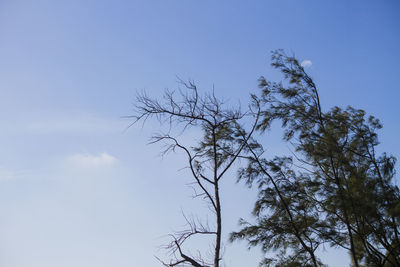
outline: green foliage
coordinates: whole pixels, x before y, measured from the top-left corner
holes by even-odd
[[[394,184],[396,158],[386,153],[377,154],[379,142],[377,132],[383,126],[374,116],[367,116],[365,111],[351,107],[343,108],[336,106],[326,110],[322,108],[317,87],[296,58],[286,55],[281,49],[272,53],[272,66],[281,72],[284,78],[282,82],[274,83],[261,76],[259,83],[262,92],[260,98],[252,95],[252,102],[248,111],[243,113],[238,110],[225,108],[224,103],[213,95],[199,96],[194,83],[183,83],[190,93],[181,93],[179,98],[167,91],[161,103],[144,95],[138,97],[136,122],[154,117],[183,133],[189,127],[199,127],[202,131],[202,137],[200,141],[189,146],[181,144],[177,138],[168,133],[154,136],[153,142],[165,141],[167,145],[165,152],[181,149],[187,157],[187,164],[192,174],[195,196],[204,198],[215,215],[215,227],[186,219],[189,229],[172,236],[173,240],[167,247],[173,256],[169,263],[163,262],[165,266],[219,266],[221,258],[222,215],[219,191],[220,180],[238,159],[246,159],[247,165],[238,171],[238,179],[258,188],[258,197],[253,210],[255,222],[251,223],[241,220],[241,230],[231,234],[230,241],[246,239],[250,247],[260,246],[267,256],[275,253],[275,257],[266,257],[259,265],[281,267],[304,266],[325,266],[314,252],[323,245],[328,245],[348,251],[352,262],[352,266],[400,266],[400,189]],[[281,121],[284,132],[283,139],[294,147],[294,157],[263,158],[264,150],[260,142],[254,139],[253,133],[257,129],[261,134],[267,131],[275,120]],[[186,252],[185,240],[204,235],[216,237],[212,257],[207,260]],[[244,122],[253,119],[253,123],[246,132]]]
[[[241,179],[250,184],[257,183],[259,192],[257,200],[254,207],[253,213],[257,220],[257,224],[253,225],[241,220],[242,230],[231,235],[231,240],[247,238],[250,246],[261,245],[264,252],[279,250],[281,256],[279,261],[273,260],[264,261],[263,265],[268,266],[313,266],[312,262],[319,263],[314,254],[315,249],[321,244],[320,238],[313,231],[314,228],[321,228],[322,224],[318,216],[318,212],[313,204],[311,196],[313,186],[309,176],[301,174],[297,175],[292,169],[292,158],[281,158],[277,157],[270,161],[263,159],[250,158],[248,167],[240,170],[239,174]]]
[[[286,262],[304,267],[312,261],[313,266],[321,265],[314,258],[314,251],[321,243],[349,250],[354,266],[400,266],[399,212],[400,194],[399,189],[392,181],[395,175],[395,158],[385,153],[377,156],[376,149],[379,143],[376,131],[383,127],[377,118],[366,116],[365,111],[349,107],[345,109],[334,107],[327,111],[322,110],[317,88],[312,79],[294,57],[287,56],[283,51],[279,50],[272,53],[273,67],[281,71],[284,77],[284,82],[274,83],[261,76],[259,83],[262,93],[262,117],[257,129],[263,132],[269,128],[273,120],[281,120],[284,131],[284,139],[294,145],[297,165],[293,165],[290,158],[277,158],[271,161],[263,159],[253,150],[248,166],[239,172],[239,178],[250,184],[257,183],[260,194],[253,210],[258,222],[254,225],[244,224],[241,231],[232,235],[232,239],[248,239],[250,245],[261,245],[265,251],[279,250]],[[291,266],[279,263],[275,266]]]

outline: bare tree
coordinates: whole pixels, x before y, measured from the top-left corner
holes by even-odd
[[[145,93],[137,96],[136,112],[134,116],[134,123],[154,118],[160,121],[161,125],[168,125],[168,131],[154,135],[151,139],[151,143],[164,142],[166,146],[162,153],[167,153],[171,151],[180,150],[186,155],[187,166],[190,171],[196,197],[201,197],[206,201],[213,215],[212,223],[184,216],[188,229],[171,234],[172,241],[164,247],[171,253],[170,261],[160,260],[164,266],[212,266],[217,267],[221,265],[222,225],[220,189],[220,180],[226,176],[227,172],[240,157],[243,153],[248,152],[248,144],[257,125],[260,114],[259,100],[253,95],[251,104],[246,112],[242,112],[239,108],[229,108],[224,101],[217,98],[214,93],[200,96],[196,86],[192,81],[186,82],[180,81],[185,88],[184,92],[180,90],[176,95],[174,92],[166,91],[161,101],[148,97]],[[200,251],[200,249],[188,248],[187,244],[190,239],[206,237],[213,236],[211,255],[207,257],[200,252],[194,254],[189,251],[195,250]],[[202,139],[191,146],[181,143],[178,138],[180,134],[171,134],[177,129],[182,133],[192,127],[200,128],[202,132]]]

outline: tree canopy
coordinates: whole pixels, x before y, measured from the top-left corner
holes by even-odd
[[[400,266],[400,256],[399,224],[400,218],[400,190],[393,182],[396,158],[385,153],[379,155],[376,148],[379,144],[377,132],[382,126],[378,119],[371,116],[367,117],[365,111],[349,107],[344,109],[336,106],[326,111],[322,107],[317,87],[296,58],[285,54],[281,49],[272,54],[272,66],[280,71],[284,77],[284,82],[275,83],[261,76],[259,85],[262,91],[262,119],[258,126],[259,130],[265,133],[273,120],[281,120],[284,131],[283,139],[293,146],[295,151],[293,157],[284,157],[267,160],[254,150],[249,158],[248,167],[240,170],[239,177],[249,183],[256,183],[259,188],[259,198],[253,210],[258,222],[253,225],[245,224],[241,231],[232,234],[232,239],[248,239],[251,245],[261,244],[264,250],[280,250],[279,262],[267,258],[265,264],[275,262],[275,266],[318,266],[322,264],[315,256],[315,252],[319,245],[326,243],[334,247],[339,247],[349,251],[354,266]]]
[[[189,229],[172,234],[172,242],[165,246],[173,256],[169,261],[159,260],[166,266],[220,266],[223,222],[221,210],[220,181],[237,160],[245,159],[238,171],[238,180],[258,189],[258,197],[253,210],[255,222],[240,221],[241,229],[231,234],[230,240],[247,240],[250,246],[260,246],[267,256],[260,264],[266,266],[325,266],[316,253],[323,244],[348,251],[353,266],[400,266],[400,190],[394,183],[396,158],[386,153],[378,153],[379,140],[377,132],[383,126],[374,116],[367,116],[365,111],[351,107],[342,108],[337,106],[326,108],[322,106],[316,84],[297,59],[281,50],[272,52],[272,66],[283,74],[282,82],[273,82],[263,77],[259,78],[260,95],[252,95],[248,110],[243,112],[238,108],[226,108],[225,103],[213,94],[201,96],[193,82],[183,83],[187,91],[177,94],[167,91],[161,102],[144,94],[138,97],[135,122],[155,117],[170,128],[168,132],[152,136],[152,143],[167,142],[165,153],[179,149],[187,156],[186,165],[190,171],[195,189],[195,197],[202,197],[208,204],[214,216],[213,226],[209,226],[208,221],[194,220],[184,216]],[[293,147],[293,155],[265,157],[263,143],[268,145],[267,136],[273,121],[280,121],[283,129],[283,140]],[[206,258],[200,252],[196,255],[190,253],[191,249],[186,246],[187,240],[201,236],[213,236],[211,257]],[[199,141],[190,145],[182,144],[171,132],[171,128],[183,132],[192,127],[200,129],[203,135]]]

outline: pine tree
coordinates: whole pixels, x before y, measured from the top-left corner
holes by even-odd
[[[236,238],[250,238],[250,244],[261,244],[268,250],[272,248],[281,250],[281,255],[285,255],[286,248],[290,248],[293,253],[286,262],[297,255],[302,255],[303,264],[310,262],[317,264],[311,253],[299,253],[299,249],[315,248],[323,242],[335,247],[340,247],[349,251],[354,266],[400,266],[400,242],[399,238],[400,206],[400,195],[399,188],[393,184],[395,158],[385,153],[377,156],[376,149],[379,143],[376,131],[383,127],[378,120],[372,116],[366,117],[365,111],[349,107],[345,109],[334,107],[327,111],[323,111],[316,85],[295,57],[288,56],[281,50],[273,52],[272,66],[283,73],[285,81],[278,83],[271,82],[261,76],[260,81],[263,103],[262,120],[257,129],[263,132],[269,128],[273,120],[280,120],[284,129],[284,140],[291,143],[294,147],[296,160],[301,166],[288,168],[284,162],[277,164],[278,173],[289,173],[284,179],[279,175],[268,174],[259,170],[254,172],[264,177],[257,179],[261,192],[255,208],[258,224],[254,226],[247,226],[232,236]],[[251,182],[254,162],[269,162],[257,158],[255,153],[249,160],[249,168],[241,176]],[[300,213],[305,206],[310,208],[304,217],[294,221],[291,217]],[[278,185],[275,189],[264,182],[268,177]],[[297,238],[295,243],[290,238],[285,242],[277,239],[286,235]],[[265,230],[265,234],[254,234],[254,227]],[[264,212],[257,212],[259,203],[265,203]],[[282,225],[289,226],[289,229],[281,228],[274,230]],[[280,210],[279,218],[273,215]],[[279,194],[283,196],[273,201]],[[303,245],[304,240],[310,242]],[[263,190],[269,190],[264,195]]]

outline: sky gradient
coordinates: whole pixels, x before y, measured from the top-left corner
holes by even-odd
[[[145,90],[152,96],[160,96],[165,88],[177,89],[177,77],[195,80],[201,92],[209,92],[214,86],[216,95],[228,98],[234,103],[246,104],[249,93],[257,93],[257,79],[262,75],[278,82],[282,77],[270,67],[270,50],[281,48],[301,59],[319,87],[323,107],[352,105],[380,118],[384,126],[380,133],[381,150],[400,156],[398,101],[400,97],[398,78],[400,74],[400,6],[397,0],[369,1],[291,1],[287,0],[241,1],[181,0],[111,1],[95,0],[45,1],[0,0],[0,220],[0,267],[95,267],[158,266],[154,255],[164,256],[159,247],[166,240],[162,237],[183,225],[181,211],[204,213],[204,204],[190,198],[191,192],[185,185],[189,180],[188,173],[182,170],[182,155],[158,156],[160,145],[146,146],[150,134],[160,126],[150,121],[144,128],[138,125],[125,130],[131,121],[121,118],[132,113],[136,93]],[[236,229],[239,217],[248,218],[256,194],[243,186],[235,184],[236,179],[232,172],[223,192],[225,235]],[[226,244],[225,266],[256,266],[261,258],[260,249],[246,250],[245,243]],[[348,261],[348,255],[327,248],[320,254],[330,266],[344,266]],[[273,134],[265,139],[269,157],[288,148],[275,141],[280,137]]]

